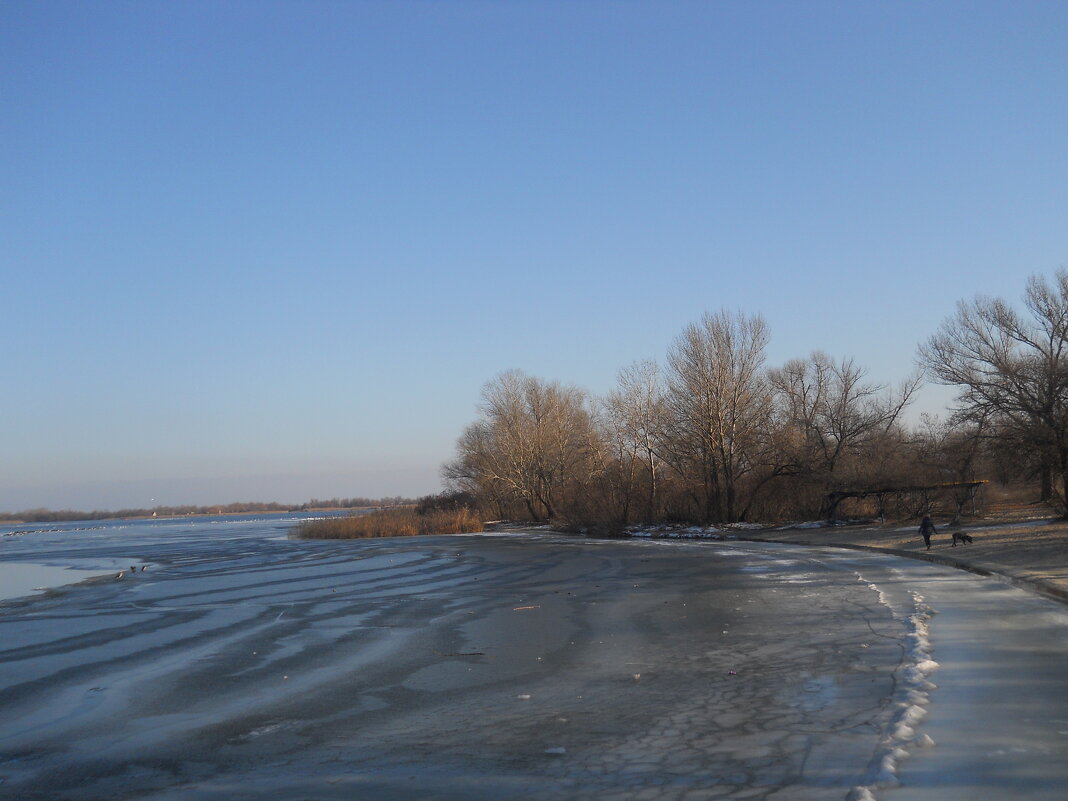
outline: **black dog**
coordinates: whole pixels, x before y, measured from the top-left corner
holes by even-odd
[[[973,543],[974,541],[972,536],[961,531],[954,531],[952,534],[952,548],[957,545],[958,541],[962,544]]]

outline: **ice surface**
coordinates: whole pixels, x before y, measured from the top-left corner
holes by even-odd
[[[34,533],[2,540],[6,556],[41,563],[54,558],[140,560],[152,566],[132,579],[85,584],[0,608],[0,787],[25,800],[123,797],[193,801],[269,796],[273,799],[548,799],[768,799],[772,801],[882,801],[880,783],[899,783],[884,800],[1052,798],[1068,777],[1068,712],[1063,681],[1068,660],[1061,607],[971,575],[881,555],[752,543],[675,540],[589,541],[548,533],[351,542],[308,542],[283,539],[289,521],[277,520],[155,524]]]
[[[896,647],[862,648],[874,628],[892,636],[894,620],[856,606],[866,592],[805,561],[757,551],[722,551],[703,543],[585,541],[550,534],[344,542],[280,540],[278,525],[216,524],[37,533],[4,541],[40,558],[139,558],[153,567],[132,580],[86,585],[0,613],[0,777],[23,798],[229,798],[261,788],[275,798],[500,798],[744,797],[751,787],[790,787],[798,801],[837,800],[861,777],[877,739],[867,721],[877,717],[896,667]],[[759,563],[759,580],[736,569]],[[793,583],[802,575],[821,586]]]

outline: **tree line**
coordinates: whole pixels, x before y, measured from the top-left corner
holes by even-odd
[[[147,517],[169,517],[193,515],[210,515],[252,513],[276,513],[328,509],[379,508],[414,505],[417,500],[397,496],[377,499],[363,497],[322,499],[312,499],[305,503],[296,506],[272,502],[238,502],[205,506],[185,505],[156,506],[151,508],[129,508],[125,509],[84,511],[74,510],[52,510],[44,508],[29,509],[16,512],[0,512],[0,519],[29,523],[116,519]]]
[[[851,359],[817,351],[774,367],[765,362],[770,329],[761,316],[723,310],[683,327],[661,363],[641,360],[620,371],[615,388],[596,398],[580,387],[534,377],[517,370],[501,373],[483,387],[477,417],[458,437],[455,457],[442,468],[447,488],[501,519],[551,520],[615,530],[635,523],[717,523],[811,519],[823,514],[828,493],[839,490],[970,481],[978,478],[1040,482],[1042,498],[1064,509],[1068,479],[1068,273],[1059,270],[1052,282],[1036,275],[1027,284],[1022,312],[1003,300],[981,297],[965,302],[917,350],[917,371],[895,387],[868,379],[868,370]],[[954,407],[945,419],[923,415],[919,424],[907,425],[901,416],[925,379],[959,387]]]
[[[295,510],[326,509],[383,508],[387,507],[408,506],[415,504],[416,499],[399,496],[388,496],[380,498],[373,498],[358,496],[349,498],[313,499],[297,507],[290,507]]]

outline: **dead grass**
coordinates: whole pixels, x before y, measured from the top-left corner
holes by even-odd
[[[402,508],[342,517],[308,521],[295,528],[294,535],[299,538],[314,539],[343,539],[397,537],[481,532],[484,526],[478,516],[469,509],[438,511],[420,515],[412,508]]]

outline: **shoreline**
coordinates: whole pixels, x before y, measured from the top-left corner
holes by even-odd
[[[881,527],[848,527],[775,532],[775,536],[763,536],[753,531],[743,532],[740,537],[753,540],[827,546],[886,553],[952,567],[978,575],[999,577],[1013,585],[1063,603],[1068,603],[1068,521],[1055,518],[1041,518],[1024,521],[987,521],[965,525],[951,529],[947,526],[939,529],[929,552],[924,548],[915,527],[885,529]],[[974,536],[974,543],[952,546],[949,542],[953,529]]]
[[[738,527],[674,530],[666,536],[699,539],[721,539],[837,548],[888,554],[950,567],[982,576],[998,577],[1015,586],[1063,603],[1068,603],[1068,520],[1051,517],[975,521],[956,527],[940,524],[930,551],[926,550],[918,533],[918,525],[864,524],[812,527]],[[974,536],[973,544],[950,545],[951,531],[961,531]],[[653,530],[639,530],[629,536],[665,536]]]
[[[121,515],[106,517],[75,517],[58,520],[32,520],[10,519],[0,520],[0,526],[10,526],[60,524],[86,522],[93,523],[123,521],[154,521],[194,519],[209,517],[258,516],[334,512],[361,511],[380,507],[323,507],[293,508],[277,510],[263,510],[235,511],[179,513],[155,516],[151,514]]]
[[[738,541],[763,542],[785,544],[799,544],[808,546],[829,547],[893,555],[950,567],[981,576],[1000,578],[1017,587],[1030,591],[1047,598],[1068,604],[1068,580],[1034,575],[1027,571],[1008,567],[1004,565],[993,565],[950,555],[915,551],[852,543],[833,543],[739,536]]]

